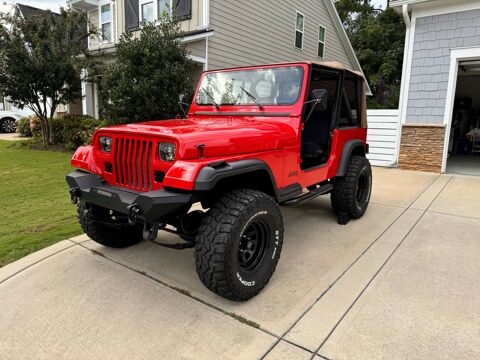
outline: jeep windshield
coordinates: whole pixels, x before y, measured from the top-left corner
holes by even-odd
[[[291,66],[287,67],[258,68],[246,70],[215,72],[206,74],[203,78],[196,94],[196,105],[252,105],[256,106],[269,105],[291,105],[297,102],[300,96],[303,78],[303,68],[298,66]]]

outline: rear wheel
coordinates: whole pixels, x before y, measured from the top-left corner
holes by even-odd
[[[209,290],[225,298],[238,301],[248,300],[258,294],[267,284],[276,268],[281,252],[283,240],[283,225],[281,213],[278,205],[274,199],[266,194],[258,191],[243,189],[245,190],[235,190],[225,195],[213,205],[203,220],[196,238],[196,268],[200,279]]]
[[[142,234],[142,229],[128,224],[127,220],[114,213],[110,210],[87,203],[84,201],[80,201],[77,207],[78,218],[82,229],[90,238],[96,242],[108,247],[121,248],[127,247],[135,244],[139,242],[143,239]]]
[[[371,194],[372,184],[372,173],[370,163],[365,157],[353,155],[350,159],[345,175],[337,181],[331,194],[331,201],[333,210],[337,215],[342,214],[348,214],[349,218],[357,219],[363,216],[368,206]]]
[[[16,131],[16,123],[15,119],[11,118],[6,118],[0,121],[0,128],[2,132],[8,133],[12,133]]]

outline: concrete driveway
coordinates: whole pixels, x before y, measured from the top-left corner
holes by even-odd
[[[371,206],[364,217],[345,226],[338,226],[331,211],[328,197],[317,199],[299,208],[283,208],[286,233],[284,248],[277,270],[267,288],[257,297],[245,303],[236,303],[217,297],[204,288],[196,276],[192,250],[170,250],[145,242],[124,250],[104,248],[83,236],[61,242],[0,269],[0,352],[3,358],[133,359],[137,358],[198,359],[371,359],[480,358],[480,178],[442,175],[376,168],[374,172],[374,188]],[[160,234],[165,241],[170,235]]]
[[[0,140],[13,141],[19,141],[26,140],[29,138],[21,137],[19,134],[15,133],[1,133],[0,131]]]

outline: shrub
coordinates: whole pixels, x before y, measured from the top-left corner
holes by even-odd
[[[37,116],[33,116],[31,117],[30,118],[30,128],[34,139],[40,141],[42,140],[42,136],[40,120]]]
[[[68,114],[52,119],[52,145],[63,145],[66,149],[73,150],[80,146],[89,144],[96,129],[104,125],[104,122],[101,121],[88,116]],[[31,117],[29,120],[30,130],[33,135],[34,140],[38,142],[42,141],[42,136],[40,122],[37,117]]]
[[[104,125],[103,122],[88,116],[79,116],[67,114],[63,117],[55,120],[55,122],[60,122],[62,126],[62,134],[61,135],[63,142],[68,149],[75,149],[79,146],[89,144],[96,129]],[[55,135],[55,123],[54,125],[54,137]]]
[[[16,131],[20,136],[25,137],[32,137],[33,135],[30,126],[30,117],[23,117],[17,121],[17,127]]]

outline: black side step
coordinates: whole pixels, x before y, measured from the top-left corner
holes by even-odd
[[[331,184],[325,184],[309,192],[299,196],[293,199],[283,202],[282,205],[290,206],[297,205],[301,204],[307,201],[317,197],[328,193],[333,189],[333,185]]]

